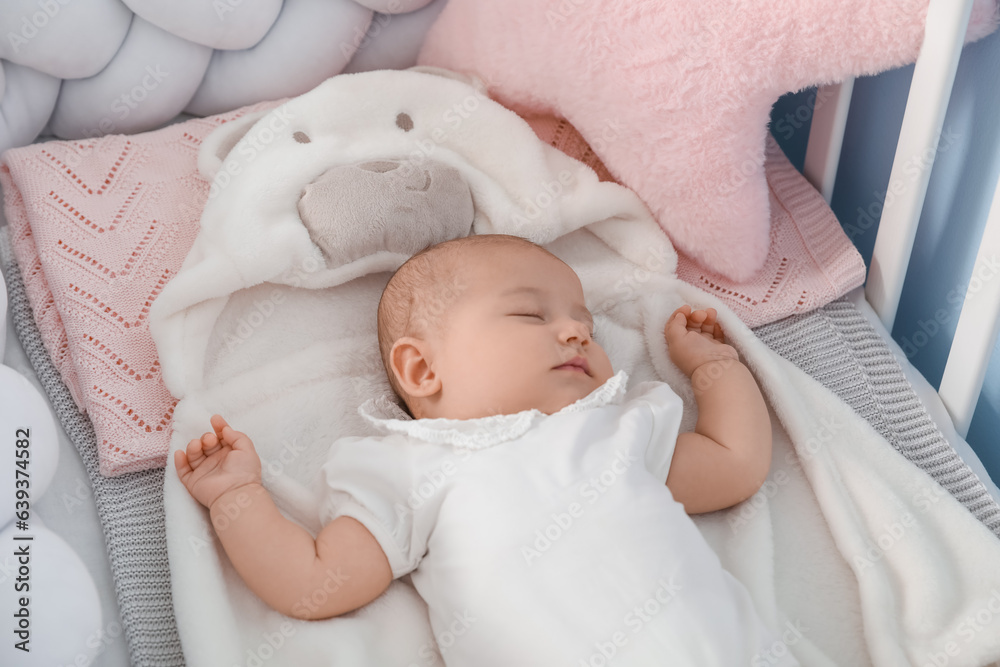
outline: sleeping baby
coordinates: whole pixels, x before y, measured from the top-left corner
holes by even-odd
[[[725,340],[714,310],[677,309],[665,324],[664,335],[671,361],[691,379],[699,411],[695,431],[679,433],[683,403],[666,383],[651,381],[629,386],[625,371],[615,371],[596,337],[580,281],[571,268],[542,247],[515,236],[479,235],[439,243],[410,258],[389,280],[378,306],[378,338],[388,380],[402,404],[388,395],[365,402],[358,411],[381,435],[343,438],[333,443],[321,476],[328,490],[323,508],[323,528],[316,538],[281,514],[261,484],[261,462],[250,439],[214,414],[211,431],[174,453],[178,476],[195,499],[209,508],[220,542],[247,586],[277,611],[301,619],[329,618],[355,610],[378,597],[394,579],[408,575],[427,605],[439,652],[447,666],[716,666],[797,664],[761,620],[746,589],[725,569],[688,515],[727,508],[753,495],[766,479],[771,459],[771,432],[767,408],[754,378]],[[234,506],[241,508],[235,520],[218,522],[220,513]],[[413,656],[413,665],[428,665],[432,651]]]

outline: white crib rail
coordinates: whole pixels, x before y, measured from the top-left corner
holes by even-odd
[[[981,241],[938,393],[954,421],[956,429],[964,438],[967,434],[984,380],[991,353],[1000,330],[1000,280],[994,280],[1000,255],[1000,180],[994,194],[984,233]],[[979,274],[984,269],[988,272],[984,275]]]
[[[888,330],[892,331],[926,192],[974,0],[930,0],[924,39],[912,79],[866,285],[866,297]],[[1000,331],[1000,282],[979,275],[985,269],[991,277],[997,270],[1000,253],[1000,180],[998,182],[938,393],[962,436],[966,436],[978,401],[992,351]],[[828,101],[816,108],[808,142],[804,174],[830,202],[854,80],[822,89],[816,98]]]
[[[803,174],[830,204],[840,157],[854,83],[854,78],[850,77],[843,82],[822,87],[817,92],[803,169]]]
[[[972,6],[974,0],[930,0],[923,43],[914,71],[866,284],[866,297],[888,330],[892,330],[933,163]]]

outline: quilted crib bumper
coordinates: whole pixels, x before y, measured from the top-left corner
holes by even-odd
[[[443,0],[88,0],[19,0],[0,2],[0,150],[27,144],[44,131],[66,139],[139,132],[160,126],[183,111],[198,116],[216,114],[259,101],[302,94],[334,74],[385,68],[403,68],[413,65],[425,33],[445,4]]]

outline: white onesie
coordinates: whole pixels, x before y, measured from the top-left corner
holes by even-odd
[[[759,618],[747,590],[727,571],[665,484],[679,429],[683,403],[665,382],[644,382],[626,393],[627,375],[623,370],[586,397],[549,416],[537,410],[468,420],[412,419],[388,397],[367,401],[358,411],[387,435],[379,437],[347,437],[334,442],[323,471],[331,492],[321,510],[323,523],[348,515],[363,523],[382,546],[396,579],[412,572],[412,582],[429,607],[432,628],[445,664],[474,667],[692,666],[797,665],[789,656],[779,663],[771,656],[777,640]],[[429,665],[430,653],[414,658],[413,665]]]

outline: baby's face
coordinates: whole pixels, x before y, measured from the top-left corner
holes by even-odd
[[[471,259],[460,275],[465,288],[448,313],[446,329],[431,341],[434,351],[433,368],[442,381],[441,395],[427,416],[467,419],[499,414],[510,414],[534,408],[549,415],[588,395],[614,375],[611,363],[602,347],[593,340],[593,319],[586,306],[581,283],[573,270],[559,260],[532,248],[489,250],[488,259]]]

